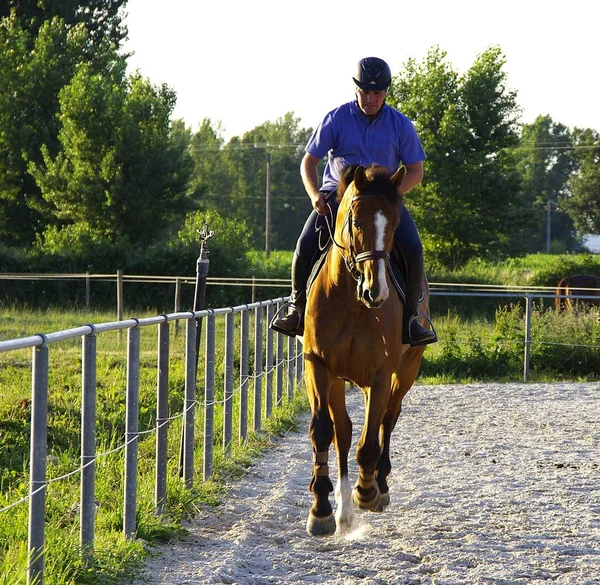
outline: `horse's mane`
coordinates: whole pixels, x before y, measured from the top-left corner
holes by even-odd
[[[373,164],[365,169],[368,181],[366,190],[363,190],[363,194],[376,195],[395,201],[401,202],[403,198],[396,189],[391,180],[391,175],[388,169],[379,165]],[[342,172],[342,176],[337,188],[336,197],[336,201],[340,202],[349,185],[353,182],[356,169],[361,165],[357,164],[353,164],[344,168]]]

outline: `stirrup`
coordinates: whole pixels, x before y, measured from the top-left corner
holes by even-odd
[[[419,346],[426,345],[438,342],[438,337],[430,317],[426,314],[418,312],[417,315],[412,315],[409,319],[407,327],[407,331],[408,343],[413,347]],[[433,333],[434,338],[413,342],[411,334],[411,324],[420,317],[424,317],[431,326],[431,333]]]
[[[272,330],[290,337],[295,338],[298,334],[299,329],[302,322],[302,317],[303,316],[299,315],[299,322],[297,327],[295,331],[289,331],[281,328],[274,323],[278,319],[281,312],[293,306],[298,314],[297,307],[294,302],[290,300],[282,305],[277,311],[274,315],[269,325]]]

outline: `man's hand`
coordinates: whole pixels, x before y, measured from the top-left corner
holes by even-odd
[[[323,216],[325,215],[329,215],[330,211],[326,203],[324,193],[318,192],[310,196],[311,198],[312,205],[315,210],[318,214]]]

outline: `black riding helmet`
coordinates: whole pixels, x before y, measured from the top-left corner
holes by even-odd
[[[391,71],[387,63],[380,58],[372,57],[362,58],[357,65],[357,71],[356,75],[353,79],[357,86],[364,90],[387,90],[391,84]]]

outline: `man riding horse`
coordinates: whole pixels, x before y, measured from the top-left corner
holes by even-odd
[[[327,221],[334,225],[338,206],[333,195],[346,167],[355,163],[366,167],[377,163],[393,172],[403,165],[407,170],[399,191],[403,194],[421,182],[423,175],[423,162],[426,157],[412,122],[404,115],[384,102],[392,80],[390,68],[386,62],[376,57],[368,57],[359,61],[354,79],[356,86],[356,99],[329,112],[315,130],[306,147],[300,170],[304,186],[311,200],[313,209],[306,222],[297,244],[292,263],[292,285],[291,300],[286,315],[274,319],[271,325],[273,329],[291,336],[303,334],[307,284],[312,267],[319,254],[319,230],[328,235]],[[408,211],[403,206],[400,225],[393,236],[402,250],[406,263],[406,306],[403,336],[404,342],[415,346],[437,342],[436,332],[424,328],[417,319],[424,271],[422,245],[414,222]],[[327,162],[324,170],[322,184],[319,189],[317,168],[320,161],[327,156]]]

